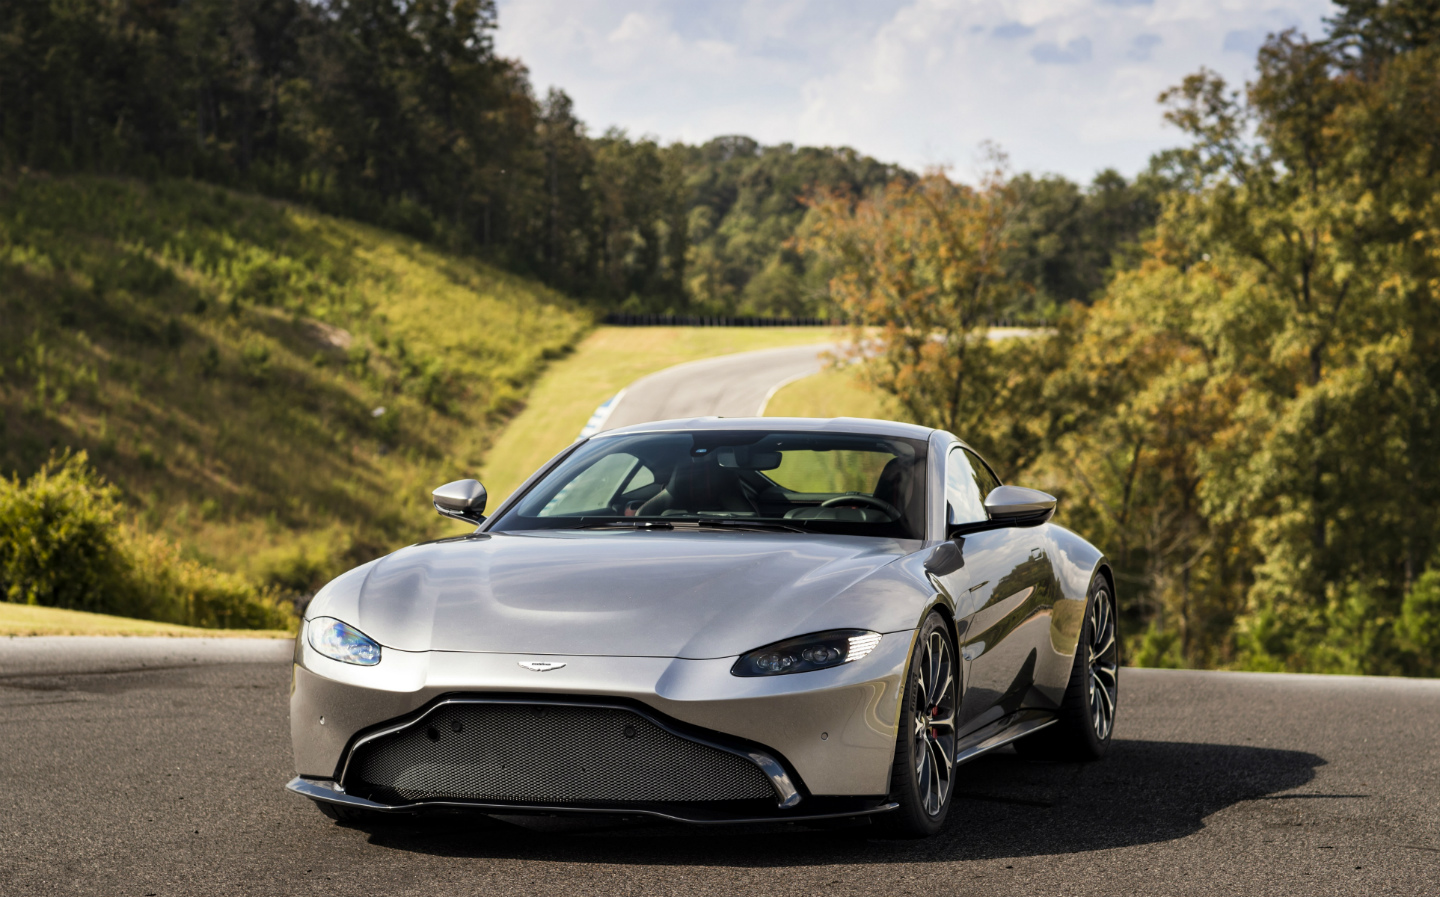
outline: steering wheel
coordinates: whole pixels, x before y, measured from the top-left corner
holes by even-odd
[[[897,520],[903,517],[902,513],[888,502],[863,493],[848,493],[821,502],[820,507],[837,507],[856,504],[869,505],[882,511]]]

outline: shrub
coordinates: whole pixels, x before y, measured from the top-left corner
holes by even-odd
[[[1165,629],[1153,622],[1143,634],[1130,640],[1127,653],[1129,662],[1135,666],[1156,668],[1179,669],[1185,666],[1180,650],[1179,632]]]
[[[273,589],[261,589],[238,574],[222,572],[181,556],[178,546],[162,537],[127,530],[122,536],[124,552],[130,562],[131,586],[145,598],[146,618],[209,628],[249,629],[288,629],[294,619],[289,603],[281,600]]]
[[[51,460],[23,484],[17,478],[0,479],[0,591],[6,601],[92,611],[112,605],[125,578],[125,559],[117,547],[115,535],[120,507],[116,490],[99,479],[90,469],[84,452]]]
[[[262,589],[237,574],[222,572],[181,556],[177,545],[124,522],[118,492],[89,467],[86,453],[68,453],[50,460],[29,480],[0,479],[0,597],[7,601],[121,615],[212,628],[290,628],[294,612],[274,589]]]
[[[271,354],[268,346],[263,342],[257,339],[251,339],[244,343],[241,350],[241,356],[242,368],[245,374],[254,381],[263,381],[268,373]]]
[[[1418,578],[1404,599],[1399,627],[1403,640],[1415,656],[1415,673],[1432,676],[1440,672],[1440,568],[1430,567]]]

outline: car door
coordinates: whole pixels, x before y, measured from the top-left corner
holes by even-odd
[[[966,595],[957,597],[957,612],[962,615],[961,650],[965,687],[960,713],[960,728],[973,730],[1019,710],[1033,688],[1040,647],[1049,641],[1050,564],[1040,527],[1005,527],[963,535],[962,551],[970,581]],[[952,526],[986,521],[983,497],[1000,484],[981,459],[958,445],[947,458],[946,473],[947,514]]]

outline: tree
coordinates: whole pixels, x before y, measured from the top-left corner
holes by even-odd
[[[878,195],[858,201],[831,193],[816,200],[802,246],[825,257],[833,272],[829,284],[832,299],[854,326],[851,355],[864,361],[865,376],[877,388],[893,396],[911,420],[961,433],[980,430],[975,424],[990,408],[998,385],[985,329],[1015,288],[1003,270],[1004,235],[1014,203],[998,163],[977,188],[958,184],[936,172],[912,184],[897,180]]]
[[[1053,319],[1070,302],[1090,303],[1101,293],[1116,262],[1125,265],[1138,253],[1140,240],[1152,229],[1160,209],[1159,195],[1167,185],[1151,171],[1131,182],[1112,169],[1100,172],[1087,189],[1062,177],[1021,174],[1010,180],[1016,209],[1007,232],[1006,270],[1024,286],[1010,307],[998,310],[1005,317],[1041,317]]]
[[[798,251],[791,241],[807,214],[806,198],[819,190],[858,199],[897,179],[912,180],[914,176],[895,165],[886,165],[848,148],[795,147],[787,143],[766,148],[748,137],[719,137],[700,146],[671,148],[683,161],[689,237],[686,283],[690,308],[709,314],[828,315],[826,277],[814,259]]]
[[[1253,667],[1378,672],[1425,669],[1417,585],[1440,540],[1436,517],[1440,368],[1437,364],[1440,206],[1436,201],[1440,54],[1435,47],[1387,44],[1386,57],[1364,62],[1348,38],[1313,42],[1288,32],[1271,38],[1260,52],[1258,79],[1240,96],[1209,72],[1198,73],[1164,96],[1169,119],[1191,136],[1190,145],[1162,160],[1176,186],[1137,267],[1117,274],[1092,310],[1078,311],[1054,344],[1064,356],[1031,391],[1075,412],[1059,416],[1047,450],[1028,472],[1067,496],[1067,513],[1101,536],[1134,590],[1127,603],[1131,619],[1175,637],[1174,660],[1190,664],[1235,663]],[[1369,27],[1352,14],[1347,27]]]

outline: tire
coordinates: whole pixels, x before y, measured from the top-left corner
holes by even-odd
[[[892,769],[890,799],[900,806],[875,818],[881,835],[905,838],[920,838],[934,835],[943,826],[952,802],[955,748],[955,724],[960,692],[958,657],[948,623],[940,613],[929,613],[918,633],[906,677],[899,722],[896,751]]]
[[[1109,582],[1098,572],[1090,584],[1085,613],[1069,681],[1059,709],[1057,723],[1016,742],[1015,747],[1021,756],[1031,759],[1067,761],[1091,761],[1101,759],[1108,750],[1113,732],[1117,706],[1120,647],[1115,602]]]

